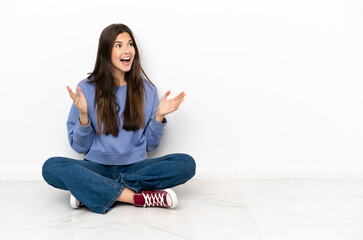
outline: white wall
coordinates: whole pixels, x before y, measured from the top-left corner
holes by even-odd
[[[67,137],[66,120],[72,102],[67,93],[66,84],[74,87],[93,70],[99,35],[106,26],[113,23],[124,23],[133,30],[141,51],[144,70],[159,89],[159,97],[170,89],[172,98],[181,91],[186,91],[186,99],[178,111],[167,116],[169,122],[159,149],[150,156],[154,157],[176,152],[190,153],[196,159],[199,176],[226,177],[254,177],[258,178],[311,177],[363,177],[363,127],[362,98],[363,82],[363,1],[304,0],[298,1],[229,1],[120,1],[82,1],[10,0],[0,2],[1,43],[0,48],[0,81],[1,125],[0,146],[0,180],[40,180],[42,163],[51,156],[62,156],[83,158],[70,148]]]

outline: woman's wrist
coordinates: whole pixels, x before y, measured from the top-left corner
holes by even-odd
[[[162,122],[163,121],[165,116],[161,115],[157,113],[156,112],[155,119],[157,121]]]
[[[82,126],[87,126],[88,124],[88,117],[87,113],[80,113],[79,120]]]

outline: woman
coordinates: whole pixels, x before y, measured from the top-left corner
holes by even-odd
[[[62,157],[52,157],[44,163],[42,171],[43,177],[48,184],[57,188],[71,191],[70,200],[72,208],[78,208],[84,205],[94,212],[106,214],[115,206],[116,202],[124,202],[144,207],[163,207],[171,209],[177,206],[177,197],[174,191],[169,188],[185,183],[195,175],[195,160],[187,154],[172,154],[147,160],[147,152],[156,150],[162,137],[167,120],[164,116],[177,110],[184,99],[184,91],[173,99],[167,100],[170,90],[159,100],[156,87],[152,84],[141,67],[138,49],[132,31],[124,24],[112,24],[103,30],[100,36],[97,57],[94,70],[88,78],[81,81],[78,85],[75,93],[67,86],[69,94],[73,101],[67,122],[68,136],[71,147],[77,152],[85,154],[84,160],[78,160]]]

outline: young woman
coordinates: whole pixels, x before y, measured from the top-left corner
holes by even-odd
[[[177,197],[174,191],[169,188],[185,183],[195,175],[196,163],[190,155],[178,153],[151,159],[147,159],[147,152],[156,150],[162,137],[167,120],[164,116],[177,110],[184,99],[184,91],[174,98],[167,100],[170,90],[159,100],[156,87],[151,82],[141,67],[138,49],[132,31],[124,24],[112,24],[103,30],[100,36],[97,57],[94,69],[88,78],[81,81],[78,85],[75,93],[67,86],[69,94],[73,101],[67,122],[68,136],[71,147],[77,152],[85,154],[84,160],[78,160],[62,157],[51,157],[44,164],[42,170],[43,177],[48,184],[56,188],[70,191],[70,203],[73,208],[78,208],[84,205],[92,211],[98,213],[107,213],[115,206],[116,202],[124,202],[144,207],[163,207],[171,209],[177,207]]]

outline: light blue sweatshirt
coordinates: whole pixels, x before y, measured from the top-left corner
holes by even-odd
[[[164,133],[164,128],[167,122],[165,117],[162,124],[154,119],[158,106],[159,100],[157,90],[148,80],[144,79],[144,83],[147,99],[144,95],[144,108],[145,126],[136,131],[127,131],[122,128],[123,124],[122,114],[125,106],[127,89],[127,85],[118,87],[116,95],[120,109],[119,116],[121,121],[118,138],[110,134],[108,135],[102,134],[98,136],[96,133],[98,128],[97,119],[97,113],[94,108],[95,92],[95,83],[89,84],[89,79],[84,79],[78,85],[81,89],[87,101],[89,122],[87,126],[82,126],[79,121],[79,110],[73,103],[70,110],[69,116],[67,121],[68,137],[71,146],[76,152],[85,154],[85,159],[105,165],[127,165],[147,159],[147,152],[156,150]]]

